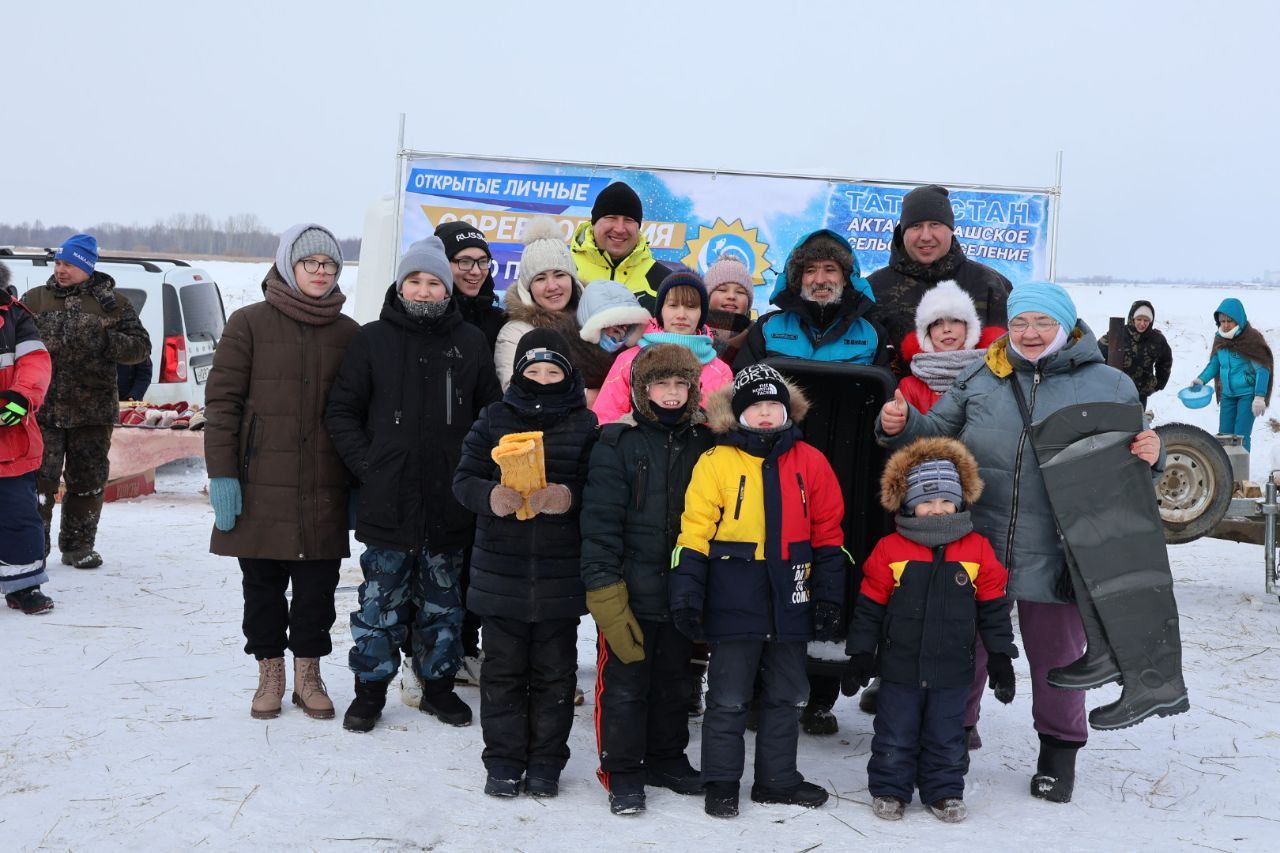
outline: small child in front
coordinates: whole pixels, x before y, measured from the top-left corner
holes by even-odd
[[[873,814],[885,820],[900,820],[915,788],[932,813],[944,822],[961,822],[967,815],[962,793],[968,765],[964,721],[966,697],[973,678],[975,637],[979,635],[988,654],[989,682],[998,701],[1008,704],[1015,696],[1015,682],[1011,659],[1017,657],[1005,589],[1008,575],[985,537],[974,531],[967,506],[977,499],[983,487],[976,460],[960,442],[949,438],[922,438],[890,457],[881,480],[881,504],[896,515],[897,531],[881,539],[864,563],[862,584],[849,629],[846,651],[851,658],[842,689],[849,696],[878,673],[881,679],[868,772]]]
[[[711,645],[706,713],[703,721],[702,762],[706,814],[722,818],[738,815],[739,784],[744,768],[744,734],[757,671],[763,682],[751,800],[816,808],[827,801],[828,791],[803,779],[796,766],[800,714],[810,691],[805,669],[807,642],[836,638],[849,560],[843,549],[843,498],[833,470],[819,450],[801,440],[797,425],[808,409],[807,399],[770,366],[758,364],[740,370],[733,383],[707,398],[708,419],[718,443],[697,462],[687,491],[671,578],[671,612],[676,628],[693,640]]]

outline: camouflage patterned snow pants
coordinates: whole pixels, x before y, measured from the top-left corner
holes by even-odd
[[[412,627],[411,638],[414,670],[422,680],[452,678],[460,665],[462,653],[461,630],[464,615],[459,584],[463,561],[462,550],[437,553],[424,551],[412,554],[369,545],[361,556],[360,562],[365,580],[359,588],[359,609],[351,614],[352,647],[349,653],[349,667],[361,681],[384,681],[393,677],[400,665],[400,649]]]
[[[66,485],[58,541],[60,551],[64,553],[82,552],[94,549],[103,500],[103,490],[108,478],[108,453],[111,445],[112,425],[101,425],[61,428],[41,424],[45,444],[42,464],[37,473],[37,489],[39,496],[39,509],[44,528],[44,550],[47,558],[51,545],[51,522],[60,479],[65,478]]]

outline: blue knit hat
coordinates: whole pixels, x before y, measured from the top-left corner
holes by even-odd
[[[1063,330],[1068,334],[1075,328],[1078,318],[1076,306],[1067,292],[1059,285],[1044,280],[1019,284],[1014,286],[1007,300],[1007,315],[1010,320],[1022,313],[1031,312],[1042,313],[1051,317],[1059,323]]]
[[[92,274],[98,259],[98,244],[96,238],[88,234],[80,233],[72,236],[65,241],[55,254],[55,260],[61,260],[79,268],[88,274]]]

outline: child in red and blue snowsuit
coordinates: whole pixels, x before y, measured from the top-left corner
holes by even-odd
[[[39,589],[48,579],[45,569],[43,524],[39,514],[35,472],[41,465],[44,445],[42,435],[34,415],[43,401],[51,379],[51,358],[40,338],[33,315],[8,290],[10,271],[0,263],[0,588],[9,607],[31,615],[52,609],[54,602]]]
[[[868,773],[874,815],[885,819],[900,820],[915,788],[937,818],[955,823],[967,816],[962,794],[968,765],[964,721],[966,697],[974,675],[975,638],[980,636],[989,658],[988,670],[996,698],[1005,704],[1013,700],[1015,688],[1011,659],[1017,656],[1005,590],[1008,576],[986,538],[974,531],[967,507],[983,490],[976,460],[962,444],[951,438],[923,438],[900,450],[889,459],[881,479],[881,504],[896,515],[897,531],[881,539],[864,563],[862,584],[850,626],[846,650],[851,658],[843,689],[849,696],[878,672],[881,680]]]

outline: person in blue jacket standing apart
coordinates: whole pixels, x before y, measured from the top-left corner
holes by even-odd
[[[1192,384],[1195,388],[1215,378],[1217,382],[1216,393],[1220,406],[1219,433],[1242,436],[1245,449],[1250,451],[1252,427],[1255,419],[1263,414],[1269,404],[1272,389],[1273,365],[1272,353],[1261,333],[1249,323],[1243,304],[1235,297],[1223,300],[1213,315],[1218,328],[1213,341],[1209,362]]]

